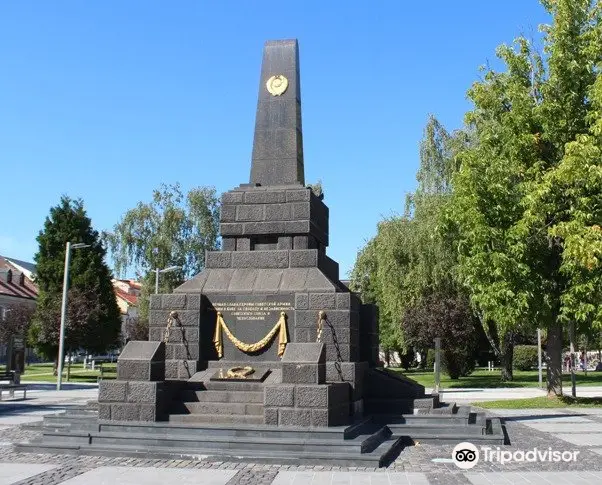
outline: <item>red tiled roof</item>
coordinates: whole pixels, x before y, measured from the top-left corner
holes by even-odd
[[[138,297],[134,295],[130,294],[127,293],[116,287],[114,287],[116,295],[124,300],[128,303],[132,305],[137,305]]]
[[[0,280],[0,294],[19,298],[36,299],[38,295],[38,288],[31,280],[26,277],[25,276],[23,285],[19,285],[19,277],[21,273],[17,268],[4,258],[0,256],[0,270],[8,270],[12,271],[12,282],[10,283]]]

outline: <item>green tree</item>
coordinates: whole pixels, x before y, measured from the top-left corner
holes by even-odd
[[[142,290],[139,302],[139,313],[142,324],[148,320],[149,295],[154,293],[155,283],[154,269],[172,266],[180,266],[183,270],[160,274],[160,292],[168,293],[186,280],[201,272],[205,263],[205,251],[218,249],[219,213],[219,204],[214,188],[200,187],[191,189],[185,196],[179,184],[169,185],[162,184],[159,189],[154,191],[151,202],[139,202],[136,207],[127,211],[119,223],[115,225],[112,232],[105,235],[114,259],[116,272],[124,277],[128,270],[133,270],[142,284]]]
[[[471,300],[492,342],[499,341],[498,351],[504,354],[503,345],[511,342],[513,332],[541,326],[547,327],[548,389],[549,394],[562,394],[561,369],[562,325],[570,321],[592,324],[600,324],[600,236],[596,227],[600,220],[600,133],[596,123],[599,119],[599,80],[601,48],[600,4],[584,0],[551,0],[542,2],[553,18],[552,24],[544,27],[544,56],[540,56],[526,38],[520,36],[513,46],[502,45],[496,52],[506,67],[504,73],[486,69],[483,80],[474,84],[468,94],[475,108],[466,115],[466,123],[475,135],[476,143],[459,156],[461,167],[455,178],[452,218],[461,231],[459,276],[470,291]]]
[[[403,321],[404,312],[417,305],[427,309],[434,309],[433,305],[421,305],[422,300],[436,296],[440,298],[455,298],[463,292],[455,280],[456,251],[453,231],[441,232],[444,215],[450,199],[452,174],[457,170],[455,154],[471,140],[468,134],[463,132],[449,134],[436,118],[430,116],[420,148],[420,168],[417,175],[418,189],[407,197],[404,215],[390,218],[379,223],[376,235],[359,254],[352,275],[352,288],[367,296],[380,306],[380,333],[381,345],[384,350],[407,351],[408,345],[405,336]]]
[[[106,253],[98,234],[92,227],[81,200],[73,200],[63,195],[59,205],[52,207],[38,236],[39,250],[35,256],[36,268],[35,281],[39,288],[39,294],[37,306],[29,332],[31,342],[39,353],[57,360],[60,322],[60,303],[62,294],[66,241],[86,243],[89,247],[73,251],[70,268],[70,285],[68,314],[68,324],[65,335],[66,351],[83,348],[92,352],[102,352],[118,343],[121,324],[121,319],[114,292],[111,273],[104,260]]]

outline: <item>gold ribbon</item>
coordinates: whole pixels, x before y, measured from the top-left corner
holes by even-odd
[[[164,332],[164,336],[163,340],[166,344],[169,340],[171,328],[174,322],[178,321],[179,317],[178,313],[176,311],[171,311],[167,320],[167,324],[166,328]]]
[[[252,344],[245,343],[237,339],[232,333],[224,321],[222,312],[217,312],[217,316],[216,327],[213,342],[219,358],[223,357],[223,344],[222,329],[226,335],[236,348],[246,353],[252,353],[260,350],[266,347],[278,332],[279,336],[279,343],[278,356],[281,358],[288,342],[286,323],[286,312],[281,312],[279,321],[276,324],[264,338],[257,342]]]
[[[320,344],[321,340],[323,329],[323,321],[325,318],[325,312],[321,310],[318,314],[317,331],[317,335],[316,342]]]

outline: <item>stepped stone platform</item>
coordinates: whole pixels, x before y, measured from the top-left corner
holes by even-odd
[[[447,414],[390,415],[370,416],[350,425],[320,428],[240,423],[192,422],[121,422],[98,419],[97,411],[89,407],[69,410],[62,414],[45,417],[39,429],[41,436],[37,441],[15,445],[17,451],[33,453],[55,453],[164,458],[194,459],[202,455],[222,461],[250,461],[258,463],[279,463],[295,465],[313,465],[358,466],[379,467],[386,466],[401,455],[406,447],[414,444],[469,441],[476,444],[500,445],[505,442],[499,418],[487,418],[479,413],[471,413],[468,407],[449,406],[455,411]]]

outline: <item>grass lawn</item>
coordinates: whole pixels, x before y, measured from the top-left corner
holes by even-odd
[[[485,369],[476,369],[471,375],[454,380],[450,379],[445,373],[441,373],[441,387],[445,389],[462,388],[494,388],[498,387],[513,388],[538,387],[538,371],[514,371],[514,380],[511,382],[501,382],[500,373],[499,369],[491,372]],[[388,368],[393,371],[400,372],[424,386],[428,388],[434,388],[434,374],[432,371],[412,370],[407,371],[397,368]],[[586,376],[584,372],[579,371],[576,376],[578,386],[602,386],[602,372],[587,372]],[[571,382],[570,378],[570,374],[563,374],[563,384],[570,386]],[[544,387],[546,380],[545,369],[543,375],[543,381]]]
[[[489,409],[526,409],[549,408],[565,408],[569,407],[573,408],[586,407],[598,407],[602,406],[602,397],[581,397],[573,398],[568,396],[549,398],[544,396],[532,398],[508,400],[502,400],[482,402],[475,402],[471,405]]]
[[[44,382],[56,382],[56,377],[53,373],[53,363],[42,363],[40,364],[33,364],[26,366],[25,373],[21,375],[21,381]],[[70,377],[68,381],[66,380],[67,370],[66,365],[63,371],[63,382],[67,382],[96,383],[101,374],[98,368],[93,371],[89,369],[84,369],[82,363],[71,364]],[[116,363],[111,364],[103,364],[103,379],[114,379],[116,376]]]

